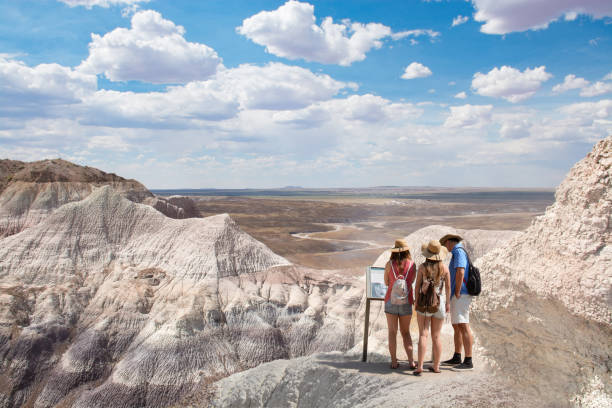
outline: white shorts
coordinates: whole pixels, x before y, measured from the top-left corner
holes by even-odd
[[[453,295],[450,302],[451,324],[456,324],[469,323],[469,309],[472,298],[472,296],[465,294],[461,294],[461,297],[458,299]]]

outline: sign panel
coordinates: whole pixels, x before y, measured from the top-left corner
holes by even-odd
[[[369,266],[366,271],[366,293],[368,299],[373,299],[384,300],[385,295],[387,290],[384,280],[384,268],[379,267],[375,267]]]

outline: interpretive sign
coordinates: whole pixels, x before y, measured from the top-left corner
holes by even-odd
[[[364,335],[362,359],[365,362],[367,358],[368,336],[369,328],[370,300],[379,300],[383,301],[387,290],[384,280],[384,268],[371,266],[366,269],[366,307],[365,314]]]
[[[369,266],[366,271],[366,282],[367,298],[374,299],[383,300],[385,296],[387,289],[384,280],[384,268],[379,267],[375,267]]]

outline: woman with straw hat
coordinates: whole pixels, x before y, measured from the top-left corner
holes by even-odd
[[[419,266],[415,285],[417,317],[419,331],[418,354],[418,366],[413,375],[421,375],[423,368],[423,362],[425,355],[428,332],[431,325],[431,330],[433,354],[433,364],[428,370],[435,373],[440,373],[441,340],[440,335],[445,316],[449,312],[450,280],[448,268],[443,263],[447,253],[446,249],[437,240],[433,240],[428,243],[423,244],[421,250],[422,254],[425,258],[425,262]],[[432,298],[437,301],[437,307],[435,302],[427,302]],[[434,297],[436,293],[438,300]],[[444,294],[441,292],[444,287]]]
[[[389,349],[391,357],[391,368],[395,369],[399,367],[396,354],[397,343],[396,339],[398,327],[398,323],[410,369],[416,368],[413,358],[413,347],[409,329],[411,320],[412,308],[414,302],[412,288],[416,273],[416,267],[412,260],[408,246],[404,240],[398,239],[391,251],[391,256],[385,267],[384,278],[387,289],[384,308],[388,326],[388,337]]]

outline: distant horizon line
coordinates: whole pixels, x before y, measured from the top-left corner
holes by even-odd
[[[290,186],[282,187],[243,187],[239,188],[225,187],[201,187],[197,188],[189,187],[165,188],[149,188],[150,191],[176,191],[180,190],[189,191],[281,191],[294,190],[317,191],[342,190],[364,190],[389,189],[436,190],[434,189],[445,190],[469,190],[480,191],[484,190],[491,191],[555,191],[557,187],[486,187],[464,186],[457,187],[443,186],[379,186],[357,187],[312,187]]]

